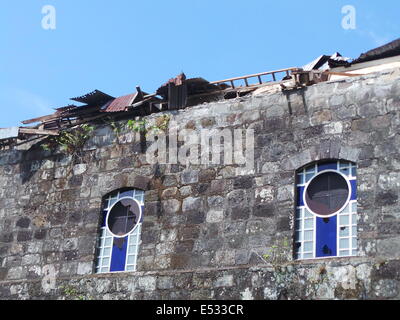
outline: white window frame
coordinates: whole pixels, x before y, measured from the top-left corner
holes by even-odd
[[[113,242],[114,238],[118,238],[118,236],[112,234],[108,227],[108,222],[107,222],[109,213],[113,206],[120,200],[124,198],[128,198],[136,200],[138,203],[141,211],[144,205],[144,196],[145,192],[142,190],[134,189],[130,189],[125,191],[120,191],[112,193],[104,200],[103,206],[103,214],[107,210],[105,225],[100,228],[99,236],[99,241],[98,241],[95,272],[98,273],[110,273]],[[120,272],[133,272],[137,271],[137,261],[139,249],[141,242],[141,229],[142,225],[140,217],[138,224],[127,234],[122,237],[128,237],[127,249],[125,265],[125,270]],[[132,197],[121,195],[128,192],[132,192]],[[141,212],[141,218],[144,213]],[[118,272],[111,272],[113,273],[118,273]]]
[[[325,259],[329,258],[358,256],[357,219],[358,221],[357,208],[357,200],[348,200],[346,206],[332,216],[337,215],[337,252],[336,256],[326,257],[316,257],[316,229],[317,215],[309,211],[304,198],[306,189],[312,179],[323,172],[331,171],[342,174],[350,185],[349,188],[349,199],[351,199],[351,185],[350,180],[358,179],[356,171],[357,166],[351,162],[337,160],[337,170],[329,169],[318,172],[318,164],[323,163],[320,162],[307,166],[297,173],[297,178],[296,191],[298,187],[304,187],[303,196],[303,206],[298,206],[296,197],[296,205],[294,230],[295,256],[295,260]],[[348,236],[342,236],[340,231],[342,227],[347,227],[349,232]],[[305,247],[305,243],[311,243],[313,250],[304,251]],[[306,232],[313,232],[312,240],[305,239]],[[347,224],[341,224],[341,217],[349,217]],[[348,240],[348,246],[341,248],[342,240]],[[306,221],[310,220],[310,227],[306,228]],[[298,249],[297,245],[298,243],[302,244]]]

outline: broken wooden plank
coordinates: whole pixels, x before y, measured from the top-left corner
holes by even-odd
[[[143,100],[144,96],[144,95],[140,87],[141,86],[136,86],[137,93],[137,97],[141,100]]]
[[[330,75],[344,76],[353,77],[362,76],[366,74],[355,74],[343,72],[334,72],[326,71],[322,73],[324,73]]]
[[[21,122],[24,124],[29,124],[37,122],[45,122],[50,120],[57,119],[60,115],[53,114],[51,115],[43,116],[36,118],[31,119],[23,121]]]
[[[39,129],[23,128],[19,128],[19,133],[25,134],[42,135],[48,135],[57,136],[59,135],[59,131],[57,130],[49,130]]]
[[[126,107],[126,111],[127,110],[131,109],[136,108],[146,103],[151,101],[152,99],[152,97],[150,97],[143,99],[143,100]]]

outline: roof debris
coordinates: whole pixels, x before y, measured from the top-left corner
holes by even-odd
[[[338,52],[332,55],[323,55],[301,68],[290,68],[254,74],[211,82],[199,77],[187,79],[183,72],[174,78],[170,79],[152,94],[144,93],[138,85],[135,92],[116,98],[99,90],[95,90],[80,97],[71,98],[70,100],[84,104],[80,106],[72,104],[62,107],[56,108],[53,114],[23,121],[24,125],[33,124],[33,126],[17,127],[0,129],[0,149],[13,146],[50,135],[58,135],[60,131],[85,123],[108,119],[125,119],[170,110],[178,110],[203,103],[240,97],[251,94],[255,95],[275,92],[285,90],[293,90],[316,83],[330,80],[331,76],[357,76],[361,74],[350,72],[346,72],[348,67],[358,63],[400,55],[400,38],[388,44],[369,51],[352,62],[349,58],[342,57]]]
[[[400,55],[400,38],[389,43],[369,51],[360,55],[360,57],[353,61],[352,64],[370,61],[379,59],[392,57],[395,56]]]
[[[125,111],[129,106],[131,106],[136,99],[137,101],[138,93],[133,93],[135,94],[130,94],[125,96],[119,97],[111,101],[110,101],[101,108],[102,113],[103,112],[121,112]]]
[[[305,71],[318,70],[328,70],[335,67],[348,65],[349,63],[350,58],[348,58],[342,57],[340,53],[336,52],[336,53],[330,56],[326,55],[322,55],[315,60],[304,66],[301,68]]]
[[[77,102],[79,102],[84,103],[88,105],[98,105],[106,103],[111,100],[115,98],[98,90],[94,90],[94,91],[79,97],[73,98],[70,99]]]

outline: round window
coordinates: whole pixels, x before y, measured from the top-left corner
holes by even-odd
[[[137,226],[141,219],[141,207],[139,203],[133,198],[122,198],[113,205],[109,211],[106,221],[107,227],[112,234],[117,237],[124,237],[132,231]]]
[[[343,175],[336,171],[323,171],[312,178],[305,187],[304,196],[304,202],[308,210],[314,214],[321,217],[329,217],[334,215],[344,209],[350,199],[351,193],[351,186],[347,179]]]

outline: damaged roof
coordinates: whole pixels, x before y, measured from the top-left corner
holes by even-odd
[[[352,64],[364,62],[386,58],[395,56],[400,55],[400,38],[389,43],[361,54],[360,57],[353,61]]]
[[[329,80],[332,75],[339,76],[359,76],[357,74],[346,72],[333,72],[333,68],[340,66],[348,67],[353,64],[400,55],[400,38],[385,45],[369,51],[363,54],[357,59],[351,62],[349,58],[342,57],[338,52],[332,55],[322,55],[301,68],[290,68],[254,74],[211,82],[201,77],[187,79],[184,72],[170,79],[156,90],[155,94],[148,94],[142,91],[140,87],[136,87],[136,92],[121,96],[116,98],[99,90],[95,90],[79,97],[72,98],[70,100],[84,104],[80,106],[73,104],[57,108],[53,114],[23,121],[24,125],[32,124],[34,126],[0,129],[0,148],[15,145],[16,141],[28,141],[36,139],[41,136],[58,135],[60,131],[75,127],[80,124],[107,119],[123,119],[146,115],[167,110],[177,110],[207,102],[230,99],[250,94],[254,95],[285,90],[293,90],[303,86],[311,85],[320,82]]]
[[[328,70],[335,67],[348,65],[349,63],[350,58],[343,57],[340,53],[337,52],[330,56],[326,55],[322,55],[313,61],[302,67],[303,71],[320,70]]]
[[[104,106],[103,107],[101,111],[104,112],[118,112],[125,111],[126,108],[132,105],[132,104],[138,95],[138,93],[135,93],[127,95],[120,97],[119,97],[111,101]]]
[[[79,97],[71,98],[71,100],[89,105],[93,105],[104,104],[111,100],[115,98],[98,90],[95,90],[91,92]]]

